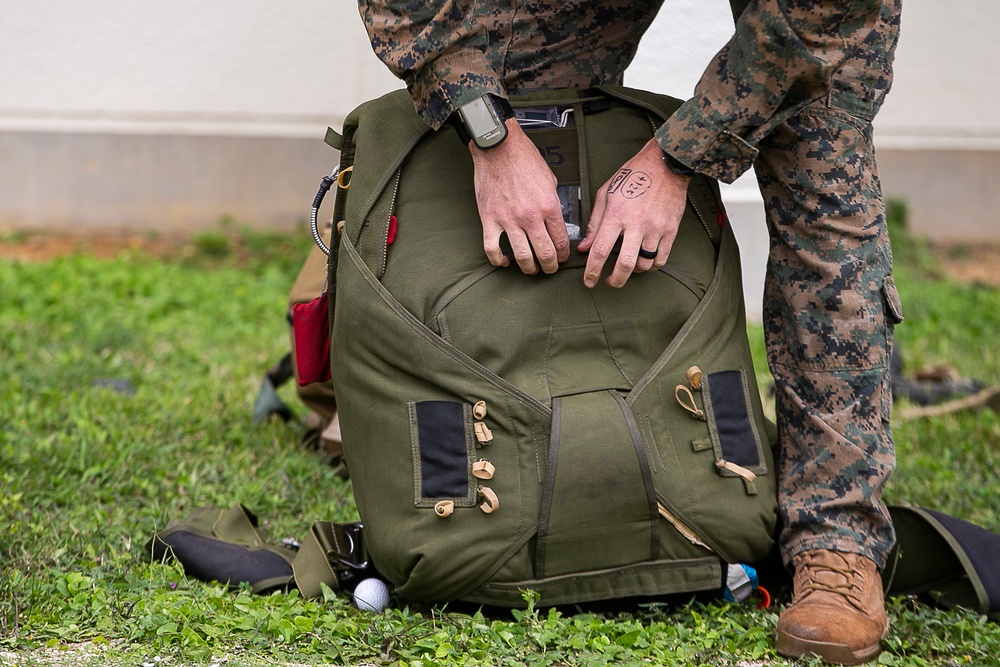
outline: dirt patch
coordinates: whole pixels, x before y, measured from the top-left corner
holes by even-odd
[[[966,242],[935,242],[930,244],[929,250],[940,266],[943,273],[963,283],[979,283],[1000,287],[1000,242],[979,240]]]
[[[159,257],[171,257],[183,254],[191,241],[191,237],[178,235],[171,237],[149,237],[128,232],[96,231],[84,233],[45,234],[18,232],[8,232],[0,235],[0,258],[24,261],[44,261],[63,256],[82,254],[104,259],[112,258],[125,251],[140,251]]]
[[[114,257],[124,251],[138,251],[165,258],[189,256],[196,252],[193,241],[194,236],[177,234],[170,236],[147,236],[125,231],[98,231],[66,234],[32,233],[0,230],[0,259],[11,259],[23,261],[43,261],[66,255],[83,254],[105,259]],[[964,283],[980,283],[1000,287],[1000,241],[931,242],[927,248],[938,264],[942,273]]]

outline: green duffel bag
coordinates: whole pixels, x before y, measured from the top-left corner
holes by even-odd
[[[517,267],[493,268],[483,252],[470,155],[450,128],[434,133],[417,116],[404,90],[359,106],[327,141],[342,151],[334,217],[344,225],[329,259],[333,374],[346,456],[370,559],[404,599],[522,606],[522,589],[535,589],[544,605],[722,589],[727,564],[762,560],[772,550],[777,508],[773,455],[747,340],[738,250],[713,181],[699,175],[691,182],[687,207],[667,264],[659,271],[633,275],[623,289],[583,287],[584,254],[574,251],[556,274],[524,276]],[[564,202],[567,224],[586,224],[595,193],[653,134],[680,102],[671,98],[618,86],[583,91],[549,91],[511,98],[514,109],[545,110],[565,126],[526,130],[552,166],[563,191],[578,193]]]

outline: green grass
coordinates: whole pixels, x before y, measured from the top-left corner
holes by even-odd
[[[349,485],[298,443],[301,424],[250,424],[250,410],[264,370],[287,349],[286,296],[306,246],[301,240],[244,232],[237,251],[210,234],[196,241],[194,254],[168,261],[126,251],[113,261],[74,256],[41,263],[0,263],[0,665],[85,664],[214,664],[601,665],[780,665],[771,645],[777,611],[721,603],[642,607],[627,613],[565,613],[535,609],[489,615],[460,613],[447,607],[402,606],[378,615],[359,612],[343,596],[304,601],[295,593],[260,596],[186,579],[176,565],[149,565],[142,546],[152,533],[195,506],[242,503],[262,514],[271,537],[301,536],[313,519],[349,520],[356,516]],[[1000,416],[986,412],[896,424],[899,467],[887,493],[890,500],[934,507],[1000,532]],[[896,332],[911,365],[951,362],[964,374],[1000,385],[1000,362],[995,337],[1000,328],[1000,291],[958,285],[939,278],[924,245],[906,238],[897,242],[898,276],[908,320]],[[1000,629],[972,612],[934,610],[905,599],[890,603],[893,627],[881,665],[990,665],[1000,656]],[[135,392],[118,394],[108,383],[127,380]],[[756,358],[762,358],[760,334],[752,330]],[[287,403],[296,403],[288,385],[280,390]]]

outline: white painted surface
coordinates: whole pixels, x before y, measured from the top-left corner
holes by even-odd
[[[36,3],[0,0],[0,129],[37,130],[210,133],[313,136],[362,101],[400,86],[373,55],[353,0],[298,0],[286,3],[275,0],[147,0],[140,2],[48,0]],[[1000,4],[993,0],[973,0],[945,5],[929,0],[909,0],[905,3],[895,86],[877,123],[880,141],[887,147],[906,147],[923,142],[950,148],[985,147],[996,150],[1000,141],[1000,79],[993,70],[1000,57],[1000,40],[995,39],[996,25],[1000,24]],[[682,97],[690,92],[709,59],[733,32],[732,20],[726,0],[667,0],[627,75],[628,84],[646,86]]]
[[[880,147],[898,149],[927,149],[1000,150],[1000,114],[995,113],[1000,104],[1000,78],[996,69],[1000,59],[1000,42],[997,38],[997,27],[1000,23],[1000,4],[994,0],[971,0],[945,3],[928,0],[904,0],[899,47],[897,51],[895,83],[876,121],[877,142]]]
[[[212,0],[146,0],[142,2],[49,0],[34,3],[0,0],[0,132],[167,136],[190,135],[321,139],[327,125],[339,126],[347,112],[361,102],[400,86],[373,54],[353,0]],[[1000,4],[994,0],[969,0],[945,5],[929,0],[906,0],[894,88],[875,124],[878,147],[920,151],[951,149],[1000,151],[1000,79],[993,70],[1000,57],[1000,40],[995,39],[996,25],[1000,24]],[[626,77],[626,84],[687,97],[710,59],[734,31],[727,0],[666,0]],[[766,246],[762,205],[751,173],[723,191],[742,247],[750,315],[757,315]],[[39,206],[27,200],[17,212]]]
[[[338,123],[355,105],[401,85],[374,57],[355,4],[344,0],[298,0],[286,3],[275,0],[149,0],[141,2],[47,0],[36,3],[1,0],[0,37],[0,129],[159,133],[322,137],[327,124]]]

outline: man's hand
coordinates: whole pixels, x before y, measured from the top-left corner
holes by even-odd
[[[617,261],[607,283],[614,287],[622,287],[633,272],[640,273],[662,267],[666,262],[676,235],[686,203],[686,193],[690,177],[674,174],[662,160],[663,152],[655,140],[651,140],[607,182],[597,196],[585,237],[579,245],[578,249],[589,254],[584,276],[584,284],[590,288],[595,286],[618,238],[623,237]],[[655,258],[640,257],[640,249],[655,253]]]
[[[554,273],[569,254],[569,242],[556,189],[558,181],[537,148],[520,128],[515,119],[506,121],[509,135],[499,146],[484,151],[469,143],[475,170],[475,191],[483,229],[484,249],[489,260],[494,266],[507,266],[510,260],[502,254],[499,243],[501,233],[506,232],[519,268],[526,274],[536,274],[540,263],[543,273]]]

